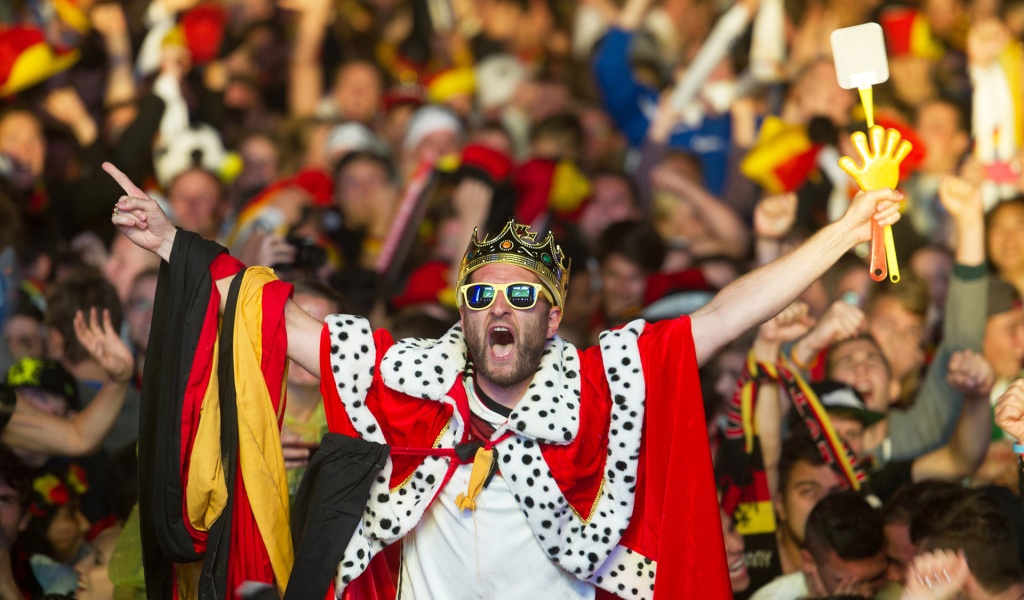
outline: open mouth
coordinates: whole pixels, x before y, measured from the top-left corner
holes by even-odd
[[[730,576],[734,576],[739,575],[746,571],[747,567],[747,562],[745,554],[742,554],[729,562],[728,567]]]
[[[489,346],[491,353],[495,358],[500,359],[506,358],[512,354],[515,344],[515,338],[512,330],[504,326],[496,326],[491,328],[489,335]]]

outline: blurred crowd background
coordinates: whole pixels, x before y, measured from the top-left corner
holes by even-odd
[[[971,572],[962,592],[973,598],[1024,593],[1016,442],[993,423],[992,404],[1020,376],[1024,357],[1024,121],[1024,0],[38,0],[5,0],[0,5],[0,369],[6,376],[0,411],[0,597],[142,598],[136,503],[139,397],[160,260],[131,244],[108,220],[121,190],[99,166],[109,160],[161,203],[176,224],[222,244],[246,264],[272,266],[312,316],[354,312],[399,336],[439,337],[458,320],[453,281],[472,231],[496,234],[509,219],[555,235],[573,266],[560,336],[583,348],[609,326],[688,315],[752,267],[769,262],[844,213],[857,187],[836,165],[841,155],[858,156],[850,134],[868,129],[856,92],[838,86],[829,36],[835,29],[875,21],[884,33],[890,77],[874,89],[875,121],[914,144],[901,166],[903,217],[894,230],[902,282],[872,282],[864,246],[842,260],[781,315],[727,348],[701,370],[705,419],[716,462],[730,572],[736,597],[898,596],[913,556],[927,550],[963,550]],[[282,438],[294,493],[310,453],[327,429],[316,378],[293,366]]]

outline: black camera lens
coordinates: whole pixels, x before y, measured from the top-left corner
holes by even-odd
[[[316,269],[322,267],[327,261],[327,254],[325,250],[316,244],[314,240],[310,238],[294,238],[288,237],[287,242],[293,246],[296,250],[295,258],[291,266],[294,268],[305,269]]]

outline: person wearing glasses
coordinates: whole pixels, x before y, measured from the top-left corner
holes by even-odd
[[[899,194],[891,190],[858,194],[845,214],[794,251],[732,283],[695,314],[650,324],[637,320],[603,334],[597,347],[579,350],[557,336],[571,268],[551,234],[539,241],[528,226],[509,222],[499,234],[471,240],[460,266],[457,290],[460,322],[439,339],[396,340],[359,317],[332,314],[322,324],[289,301],[281,283],[260,268],[249,269],[239,283],[233,276],[244,267],[194,235],[172,227],[157,205],[112,165],[104,165],[127,193],[116,202],[112,221],[133,242],[163,257],[161,285],[176,282],[174,291],[158,291],[154,324],[166,303],[196,297],[200,311],[176,307],[167,314],[206,316],[204,329],[218,326],[204,309],[219,304],[226,321],[235,321],[234,381],[249,380],[243,365],[259,366],[268,385],[245,388],[267,399],[253,404],[238,394],[240,470],[260,534],[245,555],[265,557],[272,569],[246,571],[245,578],[276,584],[287,600],[296,585],[323,584],[310,592],[360,597],[372,591],[386,597],[507,598],[591,598],[607,592],[620,597],[652,598],[656,589],[672,597],[729,598],[731,593],[696,368],[744,331],[778,313],[852,246],[870,239],[871,219],[885,225],[897,222]],[[320,378],[330,431],[390,448],[368,479],[351,528],[333,531],[311,556],[302,550],[327,527],[323,521],[293,519],[296,557],[280,523],[289,513],[266,499],[281,497],[280,489],[258,487],[283,474],[283,462],[266,443],[260,470],[247,471],[245,455],[252,430],[273,439],[279,426],[268,406],[278,408],[276,357],[284,354]],[[167,551],[169,537],[160,539],[166,562],[202,559],[187,552],[195,542],[213,547],[216,521],[197,518],[197,513],[217,514],[217,506],[191,506],[195,495],[185,494],[189,533],[180,556]],[[209,347],[184,338],[185,348],[199,348],[191,364],[208,362]],[[187,388],[165,402],[185,402],[201,394]],[[307,561],[329,565],[327,574],[308,575]],[[192,450],[190,478],[208,456]],[[259,354],[252,358],[243,340],[255,339]],[[261,308],[257,318],[245,312],[254,300]],[[157,527],[174,516],[150,515]],[[151,510],[143,480],[142,510]],[[312,498],[342,502],[337,493]],[[139,445],[144,472],[150,455]],[[171,495],[167,511],[182,510]],[[234,522],[245,519],[232,502]],[[150,561],[146,585],[156,575]],[[238,295],[237,310],[225,297]],[[150,586],[150,598],[163,592]]]

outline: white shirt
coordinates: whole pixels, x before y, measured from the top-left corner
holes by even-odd
[[[543,598],[581,600],[593,600],[595,592],[594,587],[577,579],[551,562],[535,538],[517,501],[500,474],[496,474],[476,499],[477,511],[460,511],[454,502],[457,495],[466,492],[473,464],[463,464],[458,467],[413,531],[402,542],[402,567],[399,579],[399,597],[403,599],[441,599],[446,600]],[[483,405],[476,396],[471,384],[466,384],[470,410],[497,428],[508,419]]]
[[[760,589],[752,596],[750,600],[795,600],[806,597],[808,593],[805,576],[801,570],[790,574],[777,577]]]

